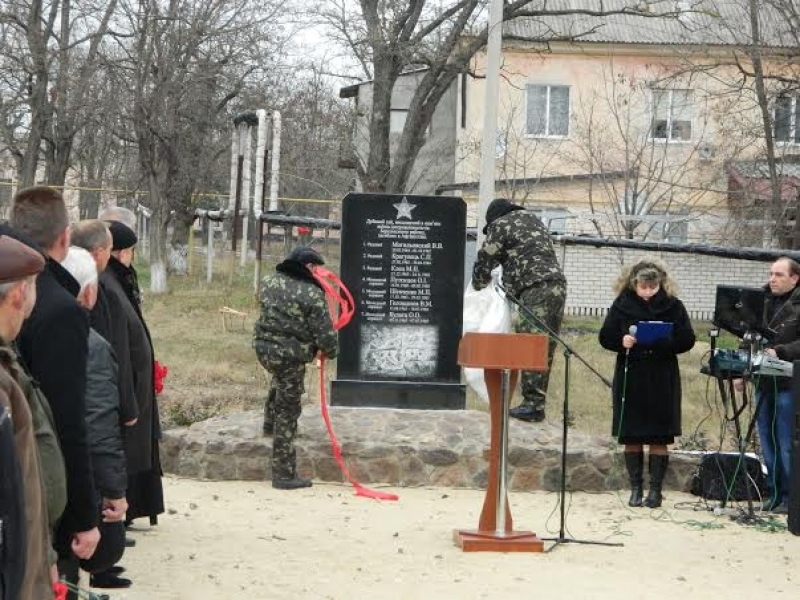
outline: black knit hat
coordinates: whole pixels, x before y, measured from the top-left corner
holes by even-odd
[[[312,248],[305,246],[301,246],[296,248],[288,255],[287,260],[298,262],[304,265],[311,263],[317,265],[324,265],[325,263],[324,259]]]
[[[504,198],[499,198],[492,201],[487,208],[486,217],[486,225],[483,229],[483,233],[486,234],[488,226],[497,219],[513,211],[520,210],[524,210],[524,207],[515,204]]]
[[[108,226],[112,236],[113,245],[112,246],[112,251],[121,250],[133,247],[138,241],[136,234],[131,228],[119,221],[108,221]]]

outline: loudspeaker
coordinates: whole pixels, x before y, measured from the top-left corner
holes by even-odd
[[[793,365],[792,388],[793,408],[792,412],[793,422],[792,445],[792,455],[789,497],[788,528],[793,535],[800,535],[800,361],[794,361]]]
[[[728,501],[743,501],[748,499],[748,493],[747,486],[750,485],[750,499],[756,500],[764,494],[765,480],[760,461],[753,456],[745,455],[743,462],[740,453],[710,453],[703,456],[698,470],[693,479],[690,492],[707,500]]]

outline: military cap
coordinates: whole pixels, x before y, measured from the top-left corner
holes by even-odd
[[[499,198],[492,201],[487,208],[486,215],[486,225],[483,230],[483,234],[487,234],[487,226],[497,219],[513,211],[520,210],[524,210],[524,207],[515,204],[504,198]]]
[[[113,243],[112,250],[121,250],[133,247],[138,241],[137,235],[130,227],[119,221],[113,221],[108,221],[109,229],[111,233]]]
[[[295,261],[305,265],[306,264],[324,265],[325,263],[324,259],[312,248],[305,246],[301,246],[294,249],[287,258],[287,260]]]
[[[3,234],[0,238],[0,284],[14,282],[39,273],[43,270],[45,263],[43,255],[22,242]]]

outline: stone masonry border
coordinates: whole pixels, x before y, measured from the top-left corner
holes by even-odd
[[[350,473],[361,483],[397,486],[432,486],[485,489],[488,477],[489,415],[480,411],[416,411],[389,409],[331,407],[332,423]],[[161,461],[165,472],[187,477],[214,480],[270,480],[271,437],[263,437],[261,431],[261,411],[253,410],[215,417],[186,427],[163,431]],[[550,420],[536,425],[511,421],[509,435],[509,490],[559,490],[561,466],[561,424]],[[629,488],[620,448],[609,439],[569,430],[567,468],[567,489],[593,492]],[[340,482],[344,479],[333,457],[330,443],[318,406],[305,407],[299,423],[297,443],[298,470],[301,475],[319,481]],[[672,453],[665,489],[688,491],[699,463],[699,454]]]

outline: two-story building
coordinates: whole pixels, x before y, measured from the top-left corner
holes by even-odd
[[[765,224],[778,219],[787,229],[793,225],[800,148],[800,106],[790,90],[800,42],[774,12],[761,8],[762,52],[767,76],[766,83],[781,187],[781,207],[769,206],[770,186],[764,170],[764,123],[753,83],[753,68],[747,50],[753,45],[746,2],[738,0],[705,0],[698,2],[663,2],[663,10],[678,11],[678,16],[646,17],[622,14],[599,17],[572,14],[516,19],[504,24],[499,99],[498,135],[495,149],[497,195],[505,195],[539,212],[555,232],[683,242],[736,243],[769,241]],[[475,56],[470,69],[454,83],[437,110],[408,192],[458,194],[468,200],[475,223],[485,102],[484,52]],[[416,74],[409,73],[395,91],[398,115],[392,114],[395,131],[400,131]],[[362,128],[369,116],[370,82],[345,88],[358,102]],[[598,2],[549,1],[548,9],[588,7]],[[606,10],[631,4],[623,0],[610,0],[602,4]]]

